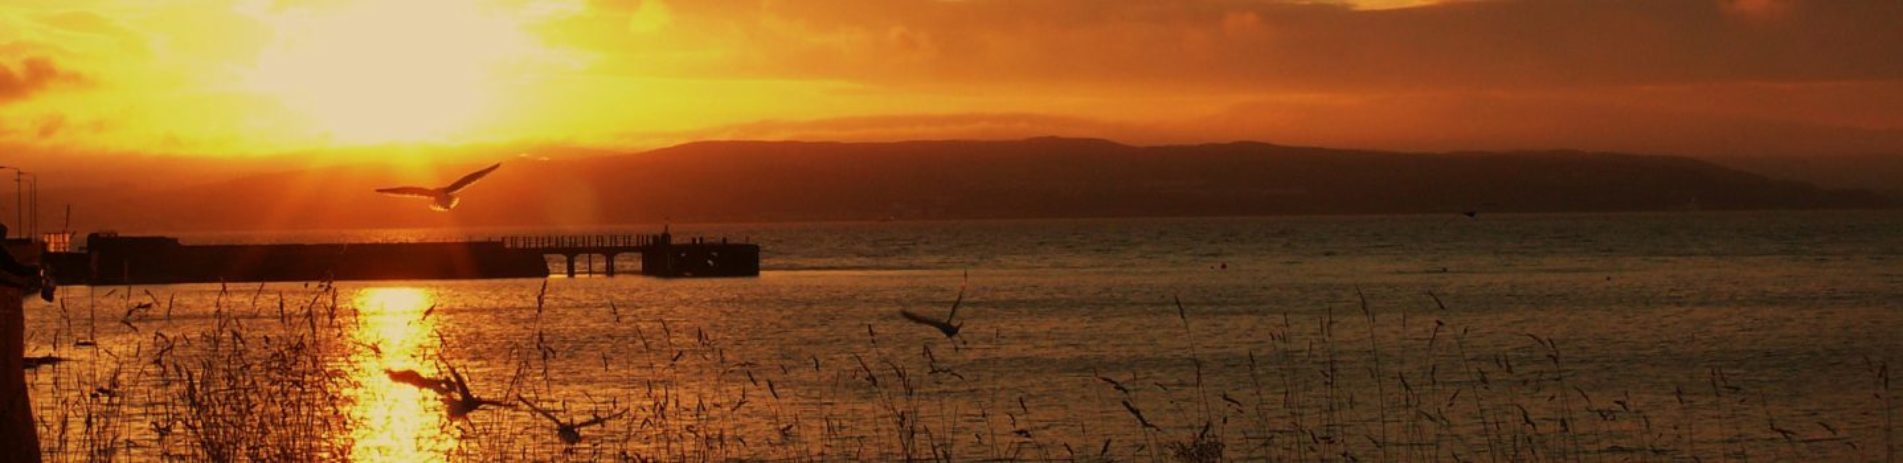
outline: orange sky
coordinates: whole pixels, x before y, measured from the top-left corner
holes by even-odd
[[[0,4],[0,151],[82,159],[128,153],[197,156],[374,156],[379,147],[523,144],[634,150],[702,138],[830,139],[991,138],[1057,134],[1149,143],[1255,139],[1281,143],[1412,150],[1574,148],[1689,154],[1903,154],[1903,3],[1895,0],[1366,0],[1337,2],[1280,0],[280,0],[72,1]]]

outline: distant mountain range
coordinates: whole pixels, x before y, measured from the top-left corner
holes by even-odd
[[[401,175],[386,166],[334,168],[243,177],[191,187],[96,198],[83,205],[103,225],[132,230],[367,228],[462,226],[582,226],[619,223],[1167,216],[1219,216],[1296,214],[1483,213],[1861,208],[1897,207],[1896,200],[1868,191],[1826,189],[1749,173],[1690,158],[1565,151],[1406,153],[1295,147],[1252,142],[1141,147],[1094,139],[1039,138],[1013,141],[926,141],[869,143],[720,141],[693,143],[638,153],[506,162],[504,168],[464,193],[464,205],[449,214],[429,212],[423,203],[376,195],[372,188],[401,184],[443,184],[464,172],[444,170],[435,179]]]

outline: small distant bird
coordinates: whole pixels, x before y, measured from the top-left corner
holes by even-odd
[[[23,358],[23,365],[25,370],[32,370],[44,366],[55,365],[67,361],[64,358],[51,355],[46,355],[42,356],[34,357],[31,356]]]
[[[598,425],[619,417],[627,413],[626,409],[606,416],[596,415],[590,420],[579,422],[569,421],[561,419],[550,412],[538,406],[524,397],[517,395],[518,400],[533,411],[554,423],[557,427],[557,434],[561,441],[570,445],[579,443],[582,439],[580,430],[587,427]]]
[[[485,405],[492,405],[502,407],[509,407],[508,403],[479,398],[473,395],[465,378],[453,366],[445,360],[444,365],[449,370],[451,383],[453,390],[445,393],[442,399],[446,408],[446,412],[451,419],[461,419]]]
[[[930,318],[908,310],[901,310],[899,315],[912,322],[932,327],[938,330],[949,339],[955,338],[962,328],[962,323],[954,323],[957,311],[965,294],[966,285],[961,284],[960,290],[946,318],[942,321]]]
[[[467,187],[499,168],[501,163],[497,163],[481,170],[468,174],[450,185],[439,188],[429,188],[409,186],[378,189],[376,192],[394,196],[426,198],[432,201],[430,207],[437,211],[448,211],[459,205],[460,199],[454,194]]]
[[[1497,204],[1493,202],[1483,202],[1479,204],[1465,208],[1463,208],[1459,214],[1469,219],[1477,219],[1477,217],[1480,213],[1482,208],[1497,206]]]

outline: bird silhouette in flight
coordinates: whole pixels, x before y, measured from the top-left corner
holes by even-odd
[[[572,445],[578,443],[582,440],[581,429],[602,424],[608,421],[619,417],[627,413],[626,409],[617,412],[606,416],[597,415],[586,421],[577,422],[561,419],[549,411],[538,406],[524,397],[517,395],[518,400],[533,411],[554,423],[557,427],[557,434],[560,440],[566,444]]]
[[[964,324],[955,322],[956,314],[962,302],[967,284],[961,283],[960,290],[946,318],[942,321],[924,316],[909,310],[900,310],[900,315],[908,321],[937,329],[949,339],[955,338]],[[968,272],[965,278],[968,282]]]
[[[447,415],[452,419],[461,419],[485,405],[492,405],[502,407],[510,407],[508,403],[479,398],[473,395],[466,379],[446,359],[443,363],[450,373],[452,390],[442,393]]]
[[[1484,202],[1477,205],[1461,209],[1460,214],[1469,219],[1477,219],[1477,217],[1481,212],[1482,208],[1494,206],[1497,204],[1496,203],[1490,202]]]
[[[460,203],[460,199],[455,194],[473,184],[500,167],[500,162],[478,171],[466,175],[450,185],[439,188],[431,188],[407,186],[377,189],[376,192],[394,196],[425,198],[431,200],[430,206],[433,210],[446,212],[454,208]]]

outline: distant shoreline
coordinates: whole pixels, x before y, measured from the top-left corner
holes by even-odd
[[[1393,218],[1416,219],[1450,218],[1469,219],[1456,213],[1334,214],[1311,214],[1202,216],[1048,217],[869,220],[865,219],[762,221],[718,221],[659,223],[625,223],[580,227],[550,227],[530,225],[476,226],[465,228],[382,228],[234,229],[214,230],[204,229],[118,230],[121,234],[175,236],[189,244],[206,244],[272,242],[255,240],[260,235],[275,235],[291,237],[404,233],[420,235],[423,241],[479,239],[528,232],[557,232],[648,231],[670,226],[687,236],[714,230],[741,227],[770,227],[895,225],[1053,223],[1079,223],[1102,222],[1106,224],[1121,222],[1265,220],[1343,220]],[[1673,211],[1495,212],[1484,214],[1480,220],[1488,218],[1520,219],[1554,217],[1595,217],[1732,216],[1762,214],[1903,214],[1903,207],[1883,208],[1781,209]],[[412,242],[416,240],[400,240],[390,242]]]
[[[1759,175],[1695,158],[1572,151],[1415,153],[1294,147],[1252,142],[1135,147],[1105,140],[1045,138],[1008,141],[945,141],[880,143],[700,142],[638,153],[531,161],[508,161],[479,187],[458,195],[467,200],[452,213],[437,213],[373,193],[387,185],[431,180],[432,172],[381,165],[361,165],[238,177],[190,187],[156,191],[112,190],[57,199],[75,205],[78,229],[160,230],[422,228],[460,228],[548,224],[546,228],[579,227],[585,224],[787,222],[1152,217],[1216,217],[1411,214],[1573,213],[1714,210],[1891,209],[1903,202],[1871,191],[1834,189]],[[460,175],[466,166],[445,166],[441,175]]]

